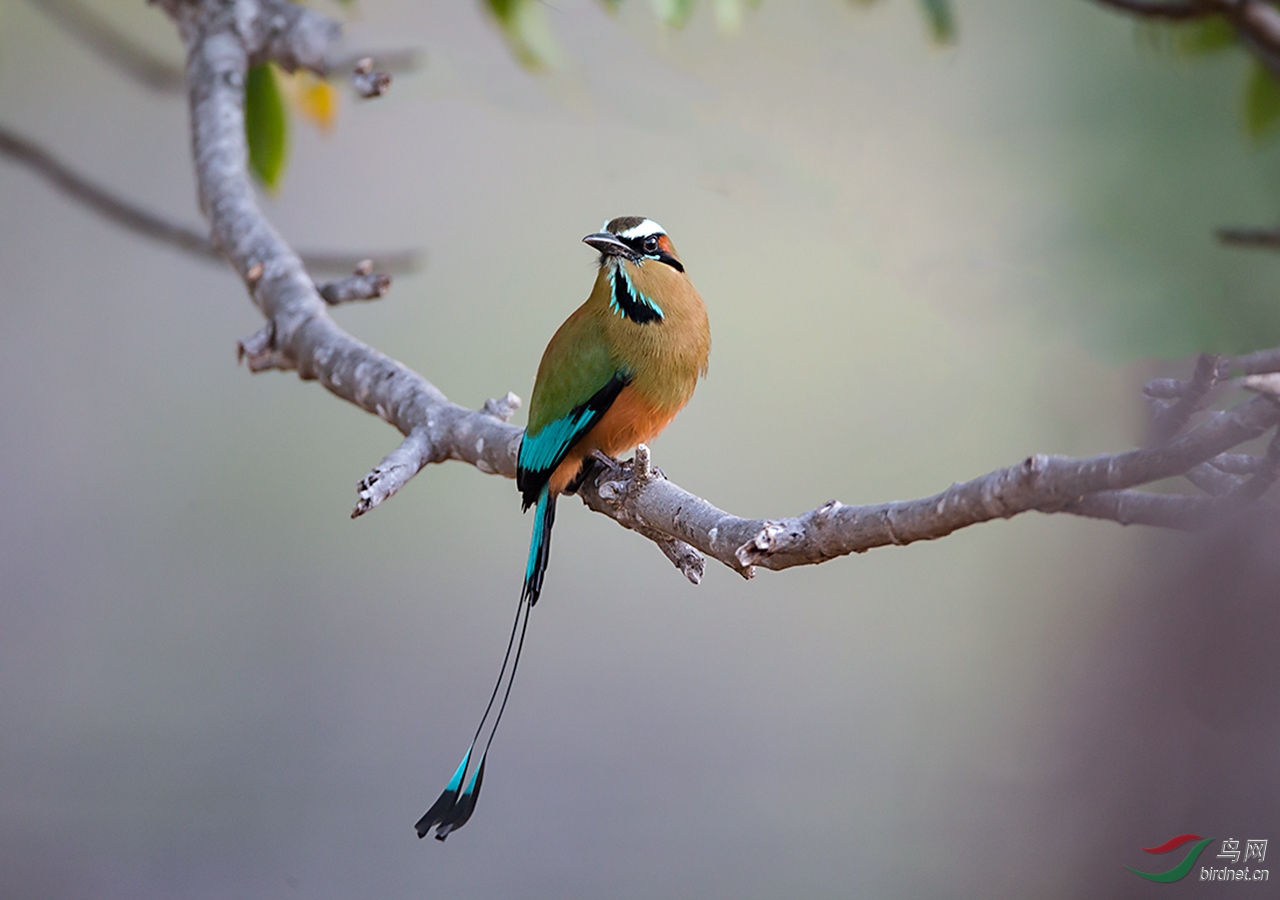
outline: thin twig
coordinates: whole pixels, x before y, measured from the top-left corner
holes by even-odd
[[[1230,369],[1242,371],[1248,375],[1261,375],[1280,372],[1280,348],[1272,348],[1238,356],[1229,360]]]
[[[1259,459],[1256,471],[1250,479],[1242,484],[1225,499],[1242,505],[1249,503],[1261,497],[1275,482],[1280,475],[1280,429],[1277,429],[1268,445],[1265,455]]]
[[[31,3],[89,49],[145,87],[158,92],[179,92],[183,85],[183,73],[181,67],[157,55],[94,11],[76,0],[30,0]]]
[[[330,306],[348,302],[382,298],[390,288],[391,278],[387,274],[373,272],[373,260],[365,259],[356,266],[352,274],[344,278],[322,284],[317,287],[321,296]]]
[[[1174,21],[1183,21],[1215,14],[1215,10],[1202,3],[1192,2],[1176,2],[1176,0],[1095,0],[1101,5],[1144,18],[1158,19]]]
[[[1239,487],[1242,483],[1241,479],[1227,473],[1218,468],[1210,461],[1193,467],[1183,474],[1188,481],[1208,494],[1213,497],[1228,495]]]
[[[1203,409],[1211,392],[1226,373],[1227,367],[1222,358],[1211,354],[1200,354],[1191,380],[1180,384],[1177,401],[1158,410],[1154,424],[1157,439],[1163,441],[1178,433],[1189,421],[1192,415]],[[1145,391],[1150,395],[1150,384]]]
[[[112,22],[77,0],[28,0],[85,47],[148,89],[164,93],[179,93],[183,88],[184,74],[181,66],[155,53]],[[391,74],[407,73],[421,68],[425,57],[422,50],[414,48],[393,48],[379,51],[347,52],[328,59],[322,68],[329,73],[346,73],[351,71],[360,60],[370,57],[377,72]],[[357,91],[361,91],[361,84],[355,84]]]
[[[1246,454],[1239,454],[1223,453],[1208,461],[1209,465],[1221,472],[1235,476],[1246,476],[1257,473],[1261,458]]]
[[[1096,492],[1063,507],[1063,512],[1090,518],[1111,520],[1123,524],[1139,524],[1183,530],[1195,530],[1205,527],[1213,503],[1209,499],[1148,493],[1130,490]]]
[[[425,52],[419,49],[409,48],[399,48],[377,51],[365,51],[345,54],[328,58],[326,64],[329,71],[334,73],[351,71],[363,60],[367,58],[372,60],[372,69],[394,75],[407,74],[421,69],[425,62]]]
[[[1216,230],[1216,235],[1221,243],[1229,246],[1246,247],[1258,247],[1272,249],[1280,249],[1280,229],[1272,228],[1268,229],[1264,228],[1230,227]]]
[[[171,222],[118,197],[74,171],[35,143],[0,124],[0,155],[22,164],[43,178],[66,196],[125,229],[206,260],[222,263],[224,258],[213,248],[208,236],[193,228]],[[414,251],[399,250],[375,253],[359,252],[308,251],[301,255],[309,268],[322,272],[350,271],[366,259],[375,258],[380,268],[389,273],[402,273],[412,271],[420,266],[420,255]]]
[[[383,96],[389,89],[391,82],[391,76],[384,71],[375,70],[373,57],[364,57],[357,61],[352,69],[350,79],[354,89],[363,99],[370,99]]]
[[[201,257],[220,261],[206,235],[188,227],[168,222],[117,197],[74,172],[36,144],[0,124],[0,154],[22,164],[43,177],[62,193],[126,229]]]

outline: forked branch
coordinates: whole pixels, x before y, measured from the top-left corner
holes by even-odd
[[[833,500],[798,516],[778,519],[743,518],[726,513],[651,469],[645,447],[617,471],[600,468],[579,491],[588,507],[653,540],[692,582],[702,577],[704,553],[749,577],[757,565],[773,569],[817,563],[880,546],[940,538],[966,526],[1035,510],[1182,529],[1199,527],[1256,500],[1280,472],[1280,444],[1275,439],[1264,457],[1232,452],[1280,424],[1280,404],[1264,373],[1280,371],[1280,349],[1229,360],[1204,356],[1190,380],[1159,379],[1148,386],[1160,434],[1150,447],[1084,458],[1035,455],[923,499],[851,506]],[[299,258],[261,214],[246,168],[243,119],[244,78],[250,61],[270,57],[286,67],[320,67],[339,30],[332,21],[283,0],[237,0],[231,3],[161,0],[179,26],[189,51],[187,70],[200,204],[210,221],[214,245],[241,276],[268,324],[240,347],[252,370],[289,369],[391,423],[406,437],[361,483],[353,517],[366,513],[391,496],[427,464],[457,459],[486,472],[513,478],[521,430],[506,421],[519,402],[511,393],[474,411],[449,401],[430,381],[344,332],[330,319],[326,303]],[[1223,411],[1205,412],[1209,403],[1242,384],[1229,380],[1234,371],[1252,375],[1254,395]],[[1137,488],[1177,477],[1214,488],[1198,494],[1147,493]],[[345,286],[360,296],[367,286],[351,282]]]

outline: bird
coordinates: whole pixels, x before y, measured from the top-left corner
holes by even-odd
[[[616,457],[639,444],[652,441],[689,401],[700,378],[707,374],[711,334],[706,308],[666,231],[650,218],[629,215],[607,221],[601,231],[587,235],[581,240],[599,252],[598,269],[590,295],[555,332],[542,355],[531,397],[527,425],[517,455],[516,483],[524,511],[534,508],[532,534],[520,599],[499,676],[469,748],[441,795],[415,825],[419,839],[436,827],[435,837],[442,842],[471,818],[482,784],[488,751],[508,701],[524,643],[530,610],[539,600],[548,563],[557,496],[577,491],[596,462],[616,468]],[[508,661],[512,664],[498,713],[470,778],[466,780],[480,736],[507,674]]]

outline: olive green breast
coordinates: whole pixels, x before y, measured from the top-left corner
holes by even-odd
[[[698,378],[707,372],[710,344],[710,330],[705,304],[686,274],[654,259],[638,263],[620,261],[634,289],[650,299],[661,311],[661,319],[639,322],[627,318],[611,300],[612,286],[606,265],[600,270],[591,295],[584,307],[597,322],[611,358],[631,374],[633,390],[661,409],[680,409],[691,397]]]

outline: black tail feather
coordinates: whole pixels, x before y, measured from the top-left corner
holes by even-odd
[[[480,758],[479,764],[465,790],[460,789],[472,756],[470,748],[444,791],[414,827],[420,839],[432,829],[436,828],[435,838],[443,842],[449,834],[463,827],[473,815],[483,780],[488,751],[506,708],[519,664],[528,623],[529,611],[539,598],[549,557],[550,536],[554,520],[556,496],[544,485],[538,497],[529,557],[521,598],[499,675],[470,747],[475,747],[501,688],[510,661],[510,673],[506,680],[506,688]]]
[[[483,780],[486,760],[483,756],[471,783],[442,821],[435,835],[436,839],[443,842],[449,834],[462,828],[472,816],[477,802]]]
[[[447,788],[432,806],[415,825],[418,838],[424,838],[432,827],[446,820],[457,802],[458,790],[453,788]]]
[[[530,607],[536,604],[540,594],[549,559],[551,535],[555,517],[556,496],[544,487],[542,495],[538,497],[530,549],[522,593],[522,600],[528,599]]]
[[[445,789],[437,800],[416,824],[415,828],[420,839],[424,837],[431,828],[448,817],[456,802],[469,764],[474,746],[474,741],[467,751]]]

